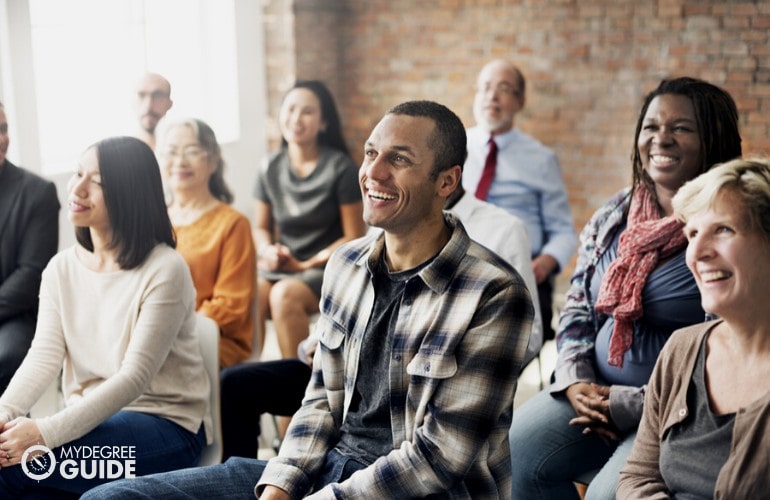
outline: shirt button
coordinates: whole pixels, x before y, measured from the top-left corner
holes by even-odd
[[[685,409],[680,409],[678,413],[680,417],[685,417],[687,413],[687,410]]]
[[[430,365],[431,364],[427,363],[424,368],[425,373],[430,371]]]
[[[401,360],[401,356],[399,354],[397,354],[393,356],[396,361],[400,361]]]

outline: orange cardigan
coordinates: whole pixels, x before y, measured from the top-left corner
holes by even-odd
[[[192,224],[174,227],[177,238],[177,249],[189,266],[197,293],[196,309],[214,320],[219,326],[221,335],[219,360],[222,368],[243,361],[251,354],[254,324],[252,309],[256,292],[256,254],[249,221],[243,214],[223,202],[204,214]]]

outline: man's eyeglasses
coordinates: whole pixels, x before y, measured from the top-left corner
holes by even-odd
[[[144,100],[148,98],[153,101],[158,101],[169,98],[169,94],[165,92],[160,90],[155,90],[157,91],[149,92],[141,91],[137,92],[137,96],[139,100]]]
[[[492,85],[488,84],[481,86],[477,86],[476,89],[478,93],[485,94],[491,91],[493,94],[498,95],[512,96],[519,97],[521,92],[511,84],[504,82],[493,87]]]

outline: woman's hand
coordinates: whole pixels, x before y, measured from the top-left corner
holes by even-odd
[[[284,268],[287,261],[293,258],[290,251],[286,246],[279,244],[270,244],[272,245],[263,246],[259,252],[259,268],[268,271],[289,271]]]
[[[606,442],[617,441],[620,437],[611,419],[609,404],[610,387],[591,383],[580,382],[569,387],[565,393],[577,416],[569,421],[569,425],[584,426],[583,434],[595,433]]]
[[[38,444],[45,444],[35,420],[24,417],[19,417],[3,425],[0,429],[0,462],[0,468],[19,464],[24,453],[29,447]]]
[[[281,265],[279,270],[283,272],[291,273],[295,273],[303,271],[312,267],[308,261],[300,261],[297,259],[289,252],[287,256],[284,259]]]
[[[258,265],[260,269],[274,272],[297,273],[311,268],[315,265],[311,259],[306,261],[300,261],[293,255],[288,247],[280,244],[273,244],[264,247],[258,252],[259,256]]]

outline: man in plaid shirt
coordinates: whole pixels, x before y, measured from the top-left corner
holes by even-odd
[[[427,101],[411,101],[392,108],[378,124],[367,141],[359,176],[364,202],[364,221],[384,231],[343,245],[331,257],[326,267],[317,332],[321,341],[314,357],[313,372],[302,406],[294,416],[278,456],[267,462],[234,457],[220,466],[180,471],[115,483],[98,491],[100,496],[114,498],[234,498],[251,489],[262,499],[319,498],[452,498],[477,499],[510,497],[510,456],[508,437],[515,384],[524,358],[534,312],[527,287],[518,273],[498,256],[469,238],[459,220],[441,209],[460,181],[466,150],[465,130],[458,116],[442,105]]]

